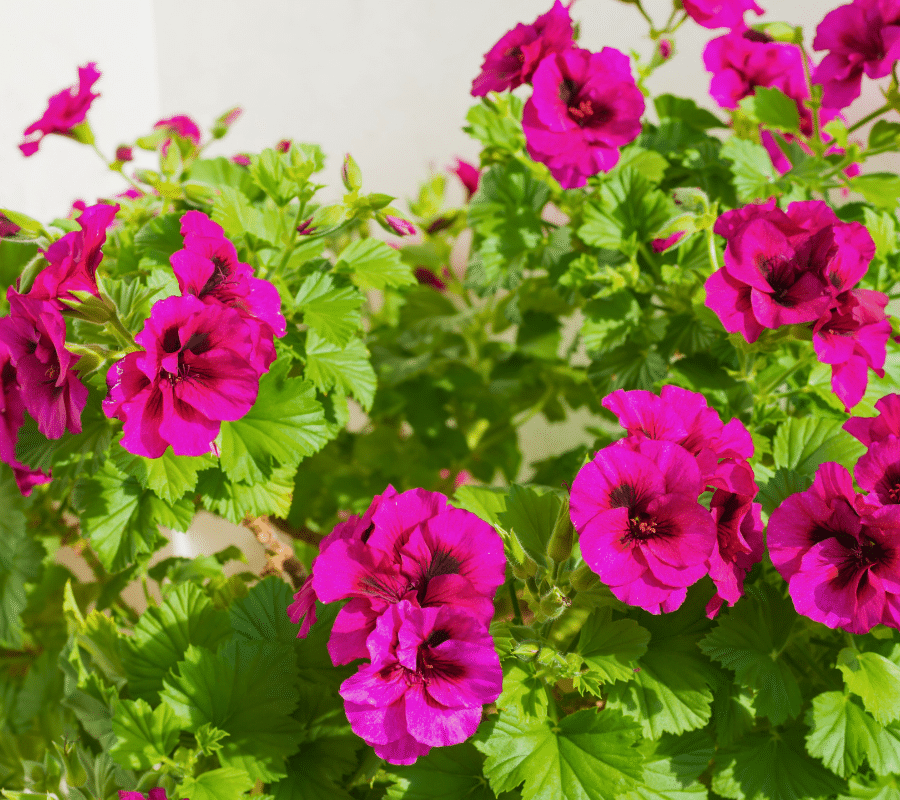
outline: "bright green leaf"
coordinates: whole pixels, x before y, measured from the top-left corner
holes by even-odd
[[[162,704],[153,709],[142,698],[135,701],[127,700],[119,701],[114,708],[112,718],[112,727],[116,737],[116,742],[109,751],[115,760],[124,766],[136,769],[149,769],[162,758],[168,756],[176,744],[180,728],[171,709],[167,706]]]
[[[294,302],[297,307],[303,314],[303,322],[325,339],[338,347],[345,347],[359,327],[361,318],[360,307],[364,300],[363,295],[353,287],[335,287],[334,278],[326,273],[317,272],[307,276],[300,288]]]
[[[362,290],[392,288],[416,283],[411,267],[401,260],[399,253],[384,242],[371,238],[354,240],[340,255],[335,268],[339,272],[349,273],[352,281]]]
[[[792,99],[776,88],[767,88],[763,86],[757,86],[753,94],[740,101],[740,107],[757,121],[766,127],[790,133],[799,133],[800,120],[796,101]]]
[[[821,463],[834,461],[852,470],[858,458],[865,452],[865,446],[854,437],[842,429],[843,420],[816,416],[807,416],[800,418],[791,418],[780,426],[773,440],[773,455],[776,467],[788,468],[805,475],[813,475]]]
[[[513,533],[527,555],[539,564],[547,564],[546,548],[553,531],[561,505],[561,500],[553,491],[541,495],[533,489],[515,483],[510,489],[507,499],[505,510],[497,516],[502,526]]]
[[[883,656],[873,652],[859,652],[852,648],[843,648],[838,655],[837,666],[842,673],[848,690],[860,696],[867,711],[880,723],[884,725],[900,720],[900,667]]]
[[[161,499],[168,503],[175,503],[196,486],[198,472],[216,465],[215,458],[209,454],[201,456],[175,456],[170,447],[158,458],[148,458],[130,453],[121,447],[117,442],[112,448],[111,456],[117,468],[122,472],[136,478],[142,487],[151,489]]]
[[[195,777],[188,775],[177,788],[177,795],[188,800],[238,800],[249,790],[253,787],[254,781],[245,770],[231,767],[224,767],[201,773]]]
[[[604,683],[631,679],[635,674],[638,659],[646,653],[651,634],[632,619],[611,620],[610,610],[604,609],[604,613],[596,612],[590,616],[581,631],[576,650],[583,657],[585,664],[596,677]]]
[[[376,377],[370,361],[368,352],[363,342],[358,339],[351,340],[345,347],[341,348],[318,336],[312,329],[307,335],[306,346],[306,375],[324,393],[335,387],[354,396],[367,411],[371,408],[376,387]]]

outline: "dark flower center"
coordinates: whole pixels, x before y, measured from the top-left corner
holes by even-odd
[[[417,599],[420,604],[424,604],[427,595],[428,585],[430,580],[441,575],[459,574],[460,561],[447,551],[437,550],[433,555],[431,560],[427,567],[421,575],[417,582]]]
[[[374,531],[375,530],[375,526],[374,522],[370,522],[369,526],[362,532],[360,538],[363,543],[366,543]]]
[[[770,43],[774,42],[774,38],[766,33],[758,31],[752,29],[748,29],[742,33],[742,38],[750,41],[762,43]]]
[[[630,507],[635,504],[636,496],[636,491],[634,486],[624,483],[615,487],[609,494],[609,503],[611,508]]]
[[[214,267],[213,272],[202,288],[200,294],[204,295],[212,291],[222,284],[226,282],[230,275],[227,262],[218,255],[213,255],[210,259]]]
[[[634,516],[629,521],[629,531],[625,538],[628,540],[637,540],[642,541],[660,536],[662,532],[659,528],[657,521],[653,519]]]
[[[559,97],[566,106],[570,118],[581,127],[595,127],[604,123],[612,116],[610,109],[604,106],[595,103],[592,99],[580,97],[579,93],[580,87],[575,81],[569,78],[564,78],[560,84],[559,89]]]
[[[525,57],[519,45],[515,45],[506,49],[503,53],[504,57],[517,59],[520,64],[524,64]]]
[[[865,538],[861,541],[855,539],[852,548],[848,548],[846,555],[838,567],[838,574],[834,580],[839,588],[847,587],[859,574],[859,589],[863,588],[868,581],[867,572],[871,567],[884,561],[887,554],[883,547],[878,542]]]
[[[181,344],[178,330],[175,326],[166,330],[162,337],[161,342],[163,350],[167,353],[173,353],[178,352],[181,348]]]
[[[433,648],[443,643],[451,638],[451,635],[449,631],[445,629],[435,629],[429,636],[424,643],[426,647]]]
[[[796,282],[795,269],[791,262],[781,256],[774,256],[767,258],[761,256],[758,267],[772,289],[771,296],[774,302],[783,307],[791,308],[796,305],[796,300],[788,295]]]

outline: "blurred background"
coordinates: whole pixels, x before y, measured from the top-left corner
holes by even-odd
[[[285,138],[319,143],[330,157],[324,178],[336,198],[342,156],[349,151],[362,168],[365,189],[397,195],[400,207],[432,171],[445,169],[455,156],[477,160],[478,149],[461,130],[473,98],[468,94],[486,51],[515,23],[529,23],[551,6],[551,0],[265,0],[248,3],[237,0],[82,0],[76,4],[62,0],[0,0],[4,23],[0,32],[0,204],[45,220],[67,215],[75,198],[91,202],[127,188],[90,149],[58,136],[46,137],[36,155],[25,159],[17,147],[25,127],[43,114],[48,96],[76,82],[78,66],[94,60],[102,73],[89,117],[100,149],[111,157],[115,147],[146,133],[158,119],[186,112],[205,129],[224,111],[239,105],[245,111],[224,141],[214,143],[207,154],[229,156],[242,151],[258,151]],[[576,0],[571,13],[581,24],[581,46],[596,51],[607,45],[648,58],[652,50],[645,21],[634,6],[614,0]],[[721,33],[702,28],[688,20],[676,34],[674,56],[647,82],[652,92],[684,95],[715,111],[701,54],[707,41]],[[249,532],[201,513],[187,535],[179,533],[158,557],[212,552],[236,542],[258,570],[265,561],[263,549]],[[526,458],[540,458],[568,449],[582,439],[586,419],[577,416],[552,427],[541,417],[533,419],[521,435]],[[809,45],[819,22],[838,0],[759,0],[771,10],[759,20],[780,20],[803,25]],[[846,112],[851,123],[882,104],[877,85],[865,80],[862,97]],[[643,0],[648,14],[662,27],[672,9],[671,0]],[[463,201],[462,189],[451,181],[453,203]]]

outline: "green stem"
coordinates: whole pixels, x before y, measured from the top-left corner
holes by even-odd
[[[110,318],[109,323],[113,330],[129,349],[135,350],[139,349],[133,336],[129,330],[125,327],[116,314]]]
[[[107,161],[106,157],[99,149],[95,143],[92,143],[91,146],[94,151],[102,160],[109,170],[117,172],[134,188],[144,193],[144,188],[137,183],[132,179],[126,175],[121,167],[114,167],[112,162]]]
[[[812,82],[808,56],[805,49],[801,46],[800,48],[805,78],[810,96],[806,103],[811,112],[814,126],[814,137],[811,145],[817,156],[821,157],[824,153],[826,147],[823,141],[821,130],[819,109],[821,108],[821,100],[814,91]]]
[[[707,228],[706,233],[709,259],[714,271],[718,271],[719,267],[717,251],[715,245],[714,234],[712,228]]]
[[[508,592],[512,603],[513,615],[513,622],[518,625],[523,624],[521,613],[521,609],[515,587],[515,580],[511,580],[507,582]]]
[[[650,17],[644,8],[640,0],[633,0],[634,4],[641,15],[643,16],[650,26],[651,30],[651,35],[656,34],[656,29],[652,19]]]
[[[295,216],[291,231],[291,237],[289,242],[286,246],[285,252],[279,264],[277,274],[281,274],[287,265],[294,248],[297,236],[297,228],[299,224],[306,205],[299,201],[297,213]]]
[[[851,126],[847,128],[847,132],[850,133],[855,131],[874,119],[890,110],[893,107],[889,104],[885,104],[885,105],[877,109],[856,122]]]

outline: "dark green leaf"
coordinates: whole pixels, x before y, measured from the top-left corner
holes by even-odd
[[[341,348],[318,336],[314,330],[307,333],[306,348],[306,375],[323,393],[335,388],[354,396],[366,410],[370,409],[373,401],[376,385],[376,377],[370,362],[368,352],[363,342],[358,339],[351,340],[345,347]]]
[[[215,458],[209,454],[194,457],[174,455],[171,448],[167,448],[160,458],[148,458],[130,453],[122,448],[118,442],[112,447],[111,458],[120,471],[136,478],[142,487],[151,489],[161,499],[168,503],[175,503],[196,486],[198,472],[216,465]]]
[[[386,792],[388,800],[482,800],[494,800],[495,795],[484,782],[483,771],[484,759],[469,741],[450,747],[435,748],[426,756],[420,759],[412,766],[395,766],[389,768],[389,776],[393,782]]]
[[[325,339],[339,347],[345,346],[359,328],[361,319],[360,308],[364,300],[363,295],[353,287],[335,287],[334,278],[326,273],[317,272],[307,276],[300,288],[294,302],[297,307],[303,314],[303,322]]]
[[[286,611],[287,607],[292,601],[293,593],[289,585],[278,577],[270,576],[253,587],[245,598],[237,601],[229,608],[231,624],[237,636],[250,640],[258,640],[293,645],[297,637],[298,628],[290,620]]]
[[[650,636],[649,632],[630,619],[611,620],[611,614],[607,608],[591,615],[581,631],[576,650],[584,659],[592,677],[604,683],[631,679],[635,674],[638,659],[646,653]]]
[[[547,564],[546,548],[552,534],[561,505],[561,500],[554,492],[540,494],[532,488],[514,484],[509,491],[505,510],[497,516],[502,526],[513,533],[525,552],[538,564]]]

